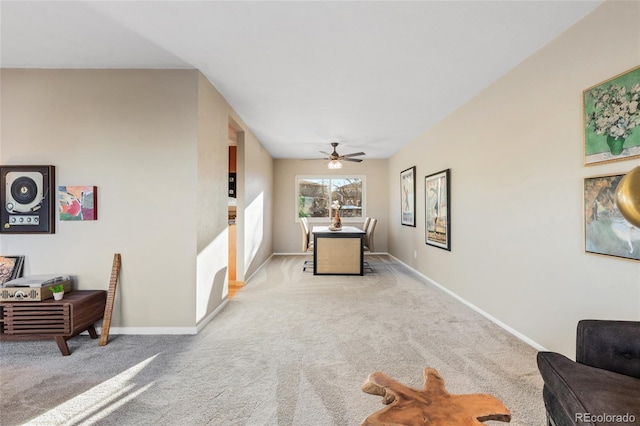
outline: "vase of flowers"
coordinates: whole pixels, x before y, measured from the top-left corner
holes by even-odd
[[[335,200],[332,205],[332,207],[335,211],[335,214],[332,221],[332,226],[333,230],[339,230],[341,229],[341,225],[340,210],[342,206],[341,206],[339,201]]]
[[[624,148],[624,143],[634,128],[640,126],[640,111],[638,107],[640,100],[640,84],[635,83],[629,87],[613,84],[605,88],[596,88],[592,90],[590,96],[593,102],[593,111],[586,118],[586,127],[591,127],[596,135],[605,135],[608,147],[613,155],[620,155]]]

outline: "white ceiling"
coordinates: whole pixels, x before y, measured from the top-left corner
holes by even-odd
[[[378,1],[252,2],[188,1],[59,2],[5,1],[0,2],[0,66],[5,67],[67,68],[197,68],[210,80],[275,158],[310,158],[318,156],[318,150],[331,151],[330,141],[340,142],[339,153],[365,150],[368,158],[386,158],[416,138],[602,3],[598,1]]]

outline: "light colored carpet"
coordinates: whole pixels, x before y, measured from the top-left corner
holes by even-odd
[[[429,366],[438,369],[451,393],[489,393],[500,399],[512,412],[512,425],[544,425],[542,382],[535,364],[537,351],[438,289],[430,285],[387,256],[367,256],[376,272],[362,277],[315,276],[302,272],[301,256],[274,256],[206,327],[198,336],[111,336],[108,346],[102,347],[85,335],[69,340],[72,356],[62,357],[54,342],[3,342],[0,346],[0,422],[3,426],[23,424],[58,425],[100,424],[114,425],[357,425],[368,415],[384,407],[381,398],[363,393],[360,387],[370,373],[379,370],[412,387],[422,387],[422,368]],[[492,426],[506,423],[486,422]]]

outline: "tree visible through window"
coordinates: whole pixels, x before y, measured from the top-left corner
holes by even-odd
[[[364,179],[360,177],[342,177],[338,178],[310,177],[297,177],[298,217],[306,217],[312,219],[316,218],[329,220],[336,212],[331,207],[336,199],[341,207],[340,216],[344,218],[362,218],[364,209],[363,194]]]

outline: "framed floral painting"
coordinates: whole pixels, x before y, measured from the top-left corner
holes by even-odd
[[[630,159],[640,157],[640,65],[621,74],[587,89],[583,93],[584,141],[584,165],[589,165]]]
[[[401,225],[416,227],[415,216],[416,181],[415,179],[416,167],[414,166],[401,172],[400,180],[401,182]]]
[[[429,175],[425,177],[425,230],[426,244],[435,246],[450,251],[451,249],[451,236],[450,207],[451,194],[450,189],[450,168],[443,171]]]
[[[640,229],[630,224],[622,215],[616,206],[615,197],[616,189],[624,174],[614,174],[584,178],[584,218],[585,252],[640,261]]]

